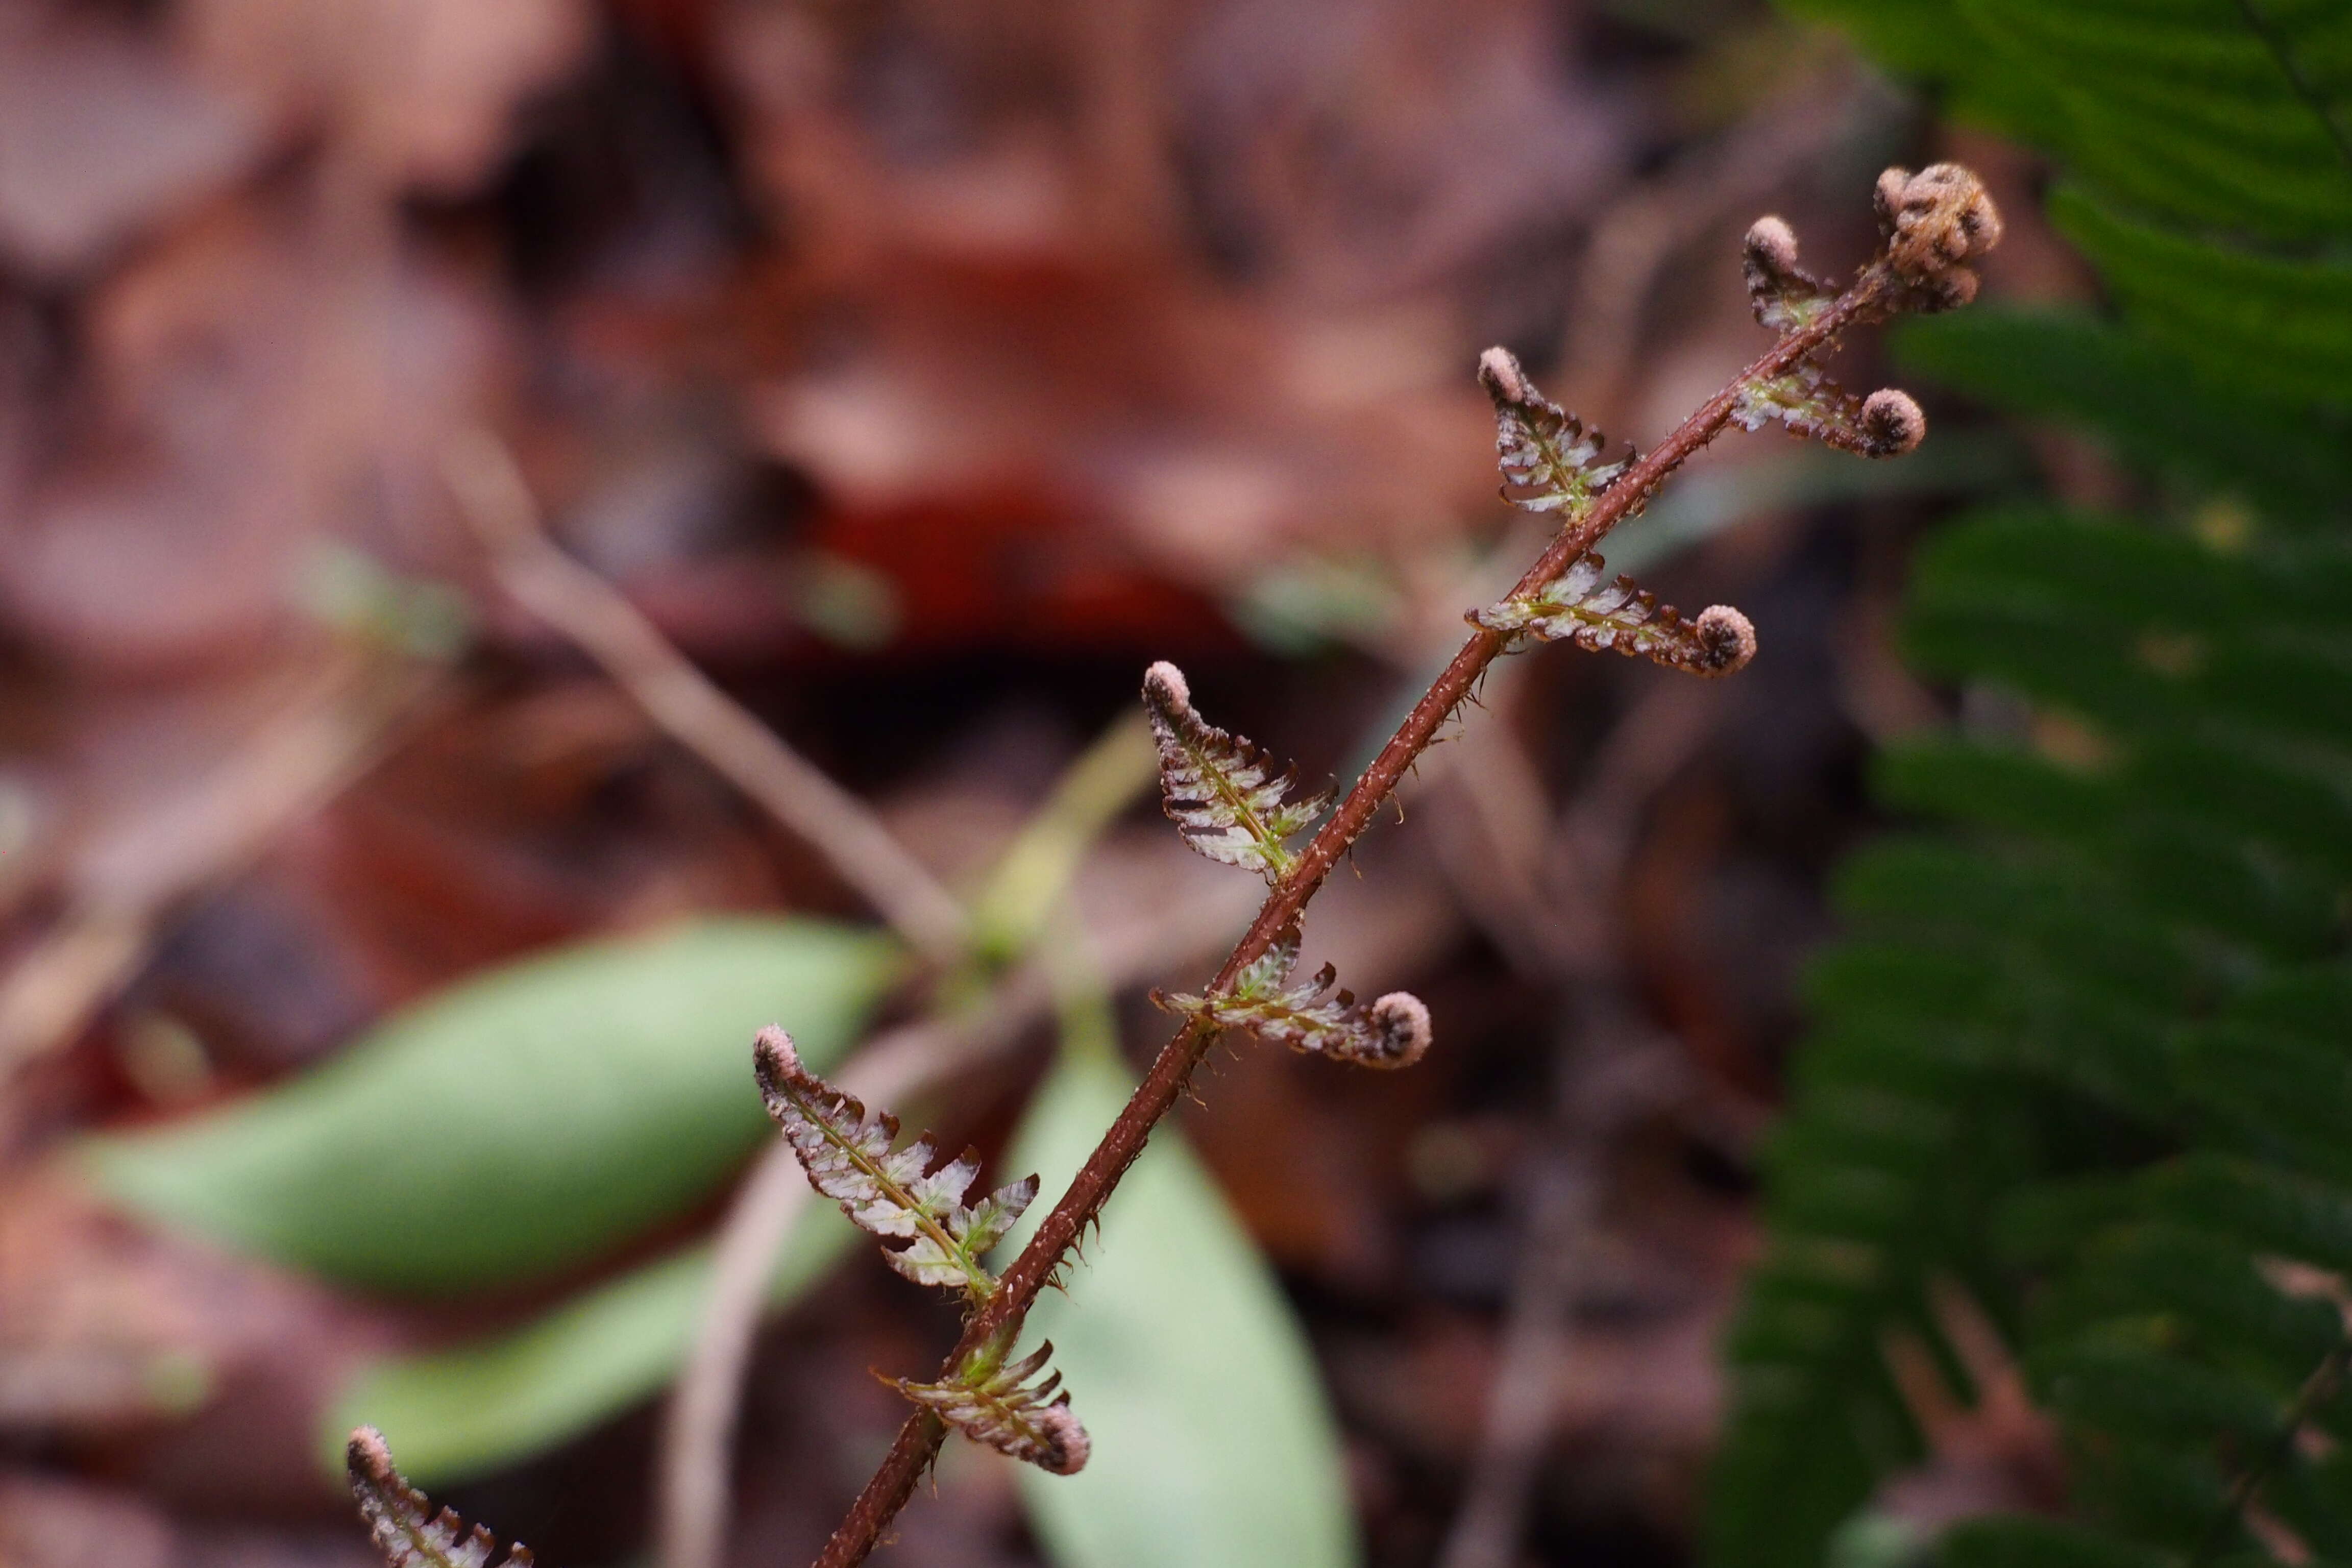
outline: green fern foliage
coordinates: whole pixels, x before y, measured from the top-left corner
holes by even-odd
[[[1913,366],[1989,403],[2086,432],[2146,479],[2145,505],[2116,517],[2020,506],[1964,519],[1918,557],[1906,635],[1913,663],[1968,694],[1958,732],[1904,744],[1879,760],[1880,798],[1929,826],[1881,842],[1848,864],[1836,889],[1850,935],[1811,974],[1814,1034],[1794,1063],[1791,1108],[1766,1158],[1769,1244],[1731,1339],[1734,1415],[1713,1477],[1706,1554],[1718,1568],[1811,1568],[1867,1521],[1883,1485],[1926,1458],[1925,1439],[1887,1361],[1889,1337],[1912,1336],[1967,1365],[1929,1302],[1955,1285],[1990,1314],[2064,1449],[2063,1517],[1988,1516],[1948,1530],[1937,1549],[1952,1568],[2180,1568],[2352,1558],[2352,10],[2336,0],[1794,0],[1946,93],[1949,110],[2046,148],[2063,170],[2052,213],[2105,280],[2114,312],[1977,312],[1914,327],[1902,350]]]

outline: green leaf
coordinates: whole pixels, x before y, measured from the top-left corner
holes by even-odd
[[[2219,247],[2126,216],[2079,189],[2068,187],[2053,196],[2052,215],[2070,237],[2098,263],[2130,319],[2151,338],[2200,364],[2211,380],[2272,395],[2288,395],[2340,408],[2352,402],[2352,265],[2336,258],[2283,256]]]
[[[1358,1556],[1338,1440],[1307,1344],[1271,1272],[1172,1125],[1163,1124],[1119,1187],[1062,1295],[1048,1293],[1030,1313],[1029,1333],[1054,1341],[1055,1360],[1092,1438],[1091,1457],[1079,1475],[1057,1478],[1023,1465],[1018,1479],[1039,1535],[1058,1568],[1343,1568]],[[1126,1101],[1131,1080],[1106,1050],[1071,1048],[1034,1100],[1006,1163],[1043,1173],[1047,1191],[1060,1191]]]
[[[2250,234],[2279,241],[2315,240],[2352,228],[2352,170],[2321,114],[2298,94],[2273,47],[2228,0],[1962,0],[1966,14],[2056,111],[2055,141],[2074,172],[2118,203],[2176,218],[2185,226]],[[2352,96],[2352,16],[2321,0],[2259,0],[2276,37],[2330,98],[2340,125]]]
[[[383,1430],[408,1472],[428,1485],[459,1481],[504,1468],[570,1439],[667,1386],[683,1363],[699,1322],[711,1261],[709,1246],[697,1246],[625,1273],[574,1297],[524,1327],[435,1352],[389,1358],[364,1368],[333,1402],[320,1429],[321,1452],[331,1464],[339,1462],[343,1434],[362,1424]],[[796,1300],[828,1273],[860,1234],[831,1205],[813,1203],[801,1215],[781,1256],[769,1301],[779,1309]]]
[[[815,1062],[838,1058],[897,969],[895,949],[877,935],[814,920],[740,919],[695,923],[650,937],[586,943],[482,973],[387,1020],[319,1070],[237,1104],[150,1132],[98,1138],[84,1151],[104,1191],[143,1215],[359,1286],[439,1293],[511,1282],[579,1264],[705,1199],[767,1135],[768,1123],[750,1072],[752,1033],[772,1020],[789,1022]]]
[[[1945,1543],[1941,1560],[1950,1568],[2164,1568],[2162,1555],[2117,1542],[2074,1525],[2051,1521],[2020,1518],[1969,1521],[1955,1527]]]
[[[1967,310],[1906,321],[1893,336],[1898,361],[1906,370],[2018,415],[2056,421],[2096,435],[2135,467],[2223,490],[2242,492],[2262,508],[2265,521],[2293,528],[2317,520],[2340,521],[2352,508],[2352,436],[2304,420],[2274,398],[2214,395],[2193,359],[2082,309],[2023,309],[1980,305]]]

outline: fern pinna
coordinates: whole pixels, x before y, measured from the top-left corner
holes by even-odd
[[[1767,1159],[1769,1245],[1732,1339],[1735,1414],[1713,1478],[1706,1556],[1718,1568],[1811,1568],[1825,1557],[1881,1563],[1937,1550],[1950,1563],[2182,1568],[2226,1560],[2352,1562],[2352,1402],[2344,1398],[2352,1268],[2352,7],[2287,0],[1806,0],[1898,67],[1945,84],[1954,110],[2043,145],[2062,162],[2052,215],[2099,269],[2118,310],[1985,314],[1916,326],[1899,347],[1910,363],[1987,399],[2093,434],[2145,477],[2137,516],[2015,505],[1964,520],[1930,542],[1916,565],[1907,637],[1916,664],[1969,691],[1961,731],[1898,746],[1877,770],[1887,805],[1949,826],[1886,840],[1847,866],[1839,892],[1853,932],[1812,974],[1817,1029],[1794,1063],[1792,1108]],[[1899,1346],[1940,1344],[1946,1368],[1969,1363],[1935,1300],[1970,1300],[2011,1343],[2063,1454],[2063,1499],[2008,1488],[2009,1514],[1957,1524],[1904,1508],[1899,1479],[1926,1456],[1920,1396]]]
[[[484,1526],[467,1527],[453,1510],[438,1509],[399,1473],[381,1434],[370,1426],[353,1431],[346,1449],[346,1473],[361,1517],[388,1568],[487,1568],[497,1551],[497,1542]],[[501,1568],[533,1568],[533,1553],[518,1542],[508,1550]]]
[[[1327,997],[1337,980],[1336,969],[1328,963],[1302,985],[1289,984],[1302,946],[1298,928],[1294,924],[1262,956],[1245,968],[1230,990],[1207,995],[1154,994],[1156,1004],[1215,1028],[1243,1027],[1269,1042],[1285,1044],[1298,1051],[1386,1070],[1409,1067],[1419,1060],[1431,1044],[1432,1026],[1427,1006],[1408,992],[1391,992],[1363,1006],[1344,988]]]

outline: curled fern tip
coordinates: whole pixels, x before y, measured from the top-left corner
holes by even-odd
[[[1409,1068],[1421,1060],[1433,1040],[1433,1025],[1428,1006],[1412,994],[1400,991],[1385,994],[1373,1001],[1369,1016],[1381,1048],[1377,1053],[1357,1058],[1364,1066],[1386,1069]]]
[[[791,1036],[780,1026],[772,1025],[758,1030],[754,1043],[755,1071],[763,1089],[772,1092],[771,1084],[788,1080],[803,1070]]]
[[[1758,322],[1776,331],[1788,331],[1808,325],[1828,309],[1836,298],[1836,290],[1799,267],[1797,237],[1786,221],[1773,215],[1758,219],[1748,231],[1743,243],[1743,274]]]
[[[1880,175],[1874,194],[1888,260],[1896,275],[1916,290],[1923,309],[1955,309],[1975,299],[1979,279],[1964,263],[1980,257],[1998,244],[2004,229],[1996,205],[1975,173],[1958,163],[1941,163],[1915,173],[1893,166]]]
[[[1497,403],[1517,403],[1528,401],[1534,395],[1515,355],[1503,347],[1494,346],[1485,351],[1480,356],[1477,374],[1480,384]]]
[[[1191,704],[1189,684],[1181,668],[1166,659],[1153,662],[1147,669],[1145,679],[1147,687],[1164,702],[1174,707],[1189,708]]]
[[[1703,676],[1724,676],[1737,672],[1751,661],[1758,649],[1757,633],[1750,618],[1735,607],[1719,604],[1702,611],[1692,625],[1697,653],[1687,668]]]
[[[1904,455],[1916,448],[1926,434],[1926,417],[1915,399],[1898,389],[1886,388],[1874,392],[1864,400],[1861,416],[1864,456],[1881,457]]]

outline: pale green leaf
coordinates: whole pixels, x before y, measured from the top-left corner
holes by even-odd
[[[333,1403],[320,1427],[321,1452],[331,1464],[340,1464],[344,1433],[367,1424],[383,1432],[409,1474],[426,1484],[446,1484],[504,1468],[570,1439],[666,1386],[682,1364],[700,1320],[709,1272],[710,1248],[698,1245],[631,1271],[573,1298],[522,1328],[436,1352],[385,1359],[363,1368]],[[769,1300],[781,1309],[820,1281],[859,1234],[832,1205],[813,1203],[803,1209],[782,1252]]]
[[[389,1019],[315,1072],[235,1105],[150,1132],[95,1139],[86,1151],[102,1188],[140,1214],[360,1286],[432,1292],[507,1283],[580,1263],[707,1198],[769,1133],[751,1072],[752,1034],[771,1021],[789,1025],[815,1062],[838,1058],[896,971],[895,948],[856,928],[810,920],[739,919],[692,923],[655,936],[582,944],[482,973]]]
[[[1092,1437],[1091,1456],[1080,1474],[1058,1478],[1023,1465],[1019,1478],[1038,1533],[1058,1568],[1344,1568],[1358,1557],[1338,1441],[1308,1347],[1268,1268],[1173,1126],[1165,1123],[1123,1182],[1062,1294],[1047,1293],[1030,1315],[1030,1336],[1050,1339],[1075,1409]],[[1061,1190],[1127,1099],[1130,1080],[1106,1051],[1069,1051],[1035,1099],[1006,1164],[1044,1173],[1046,1191]]]

